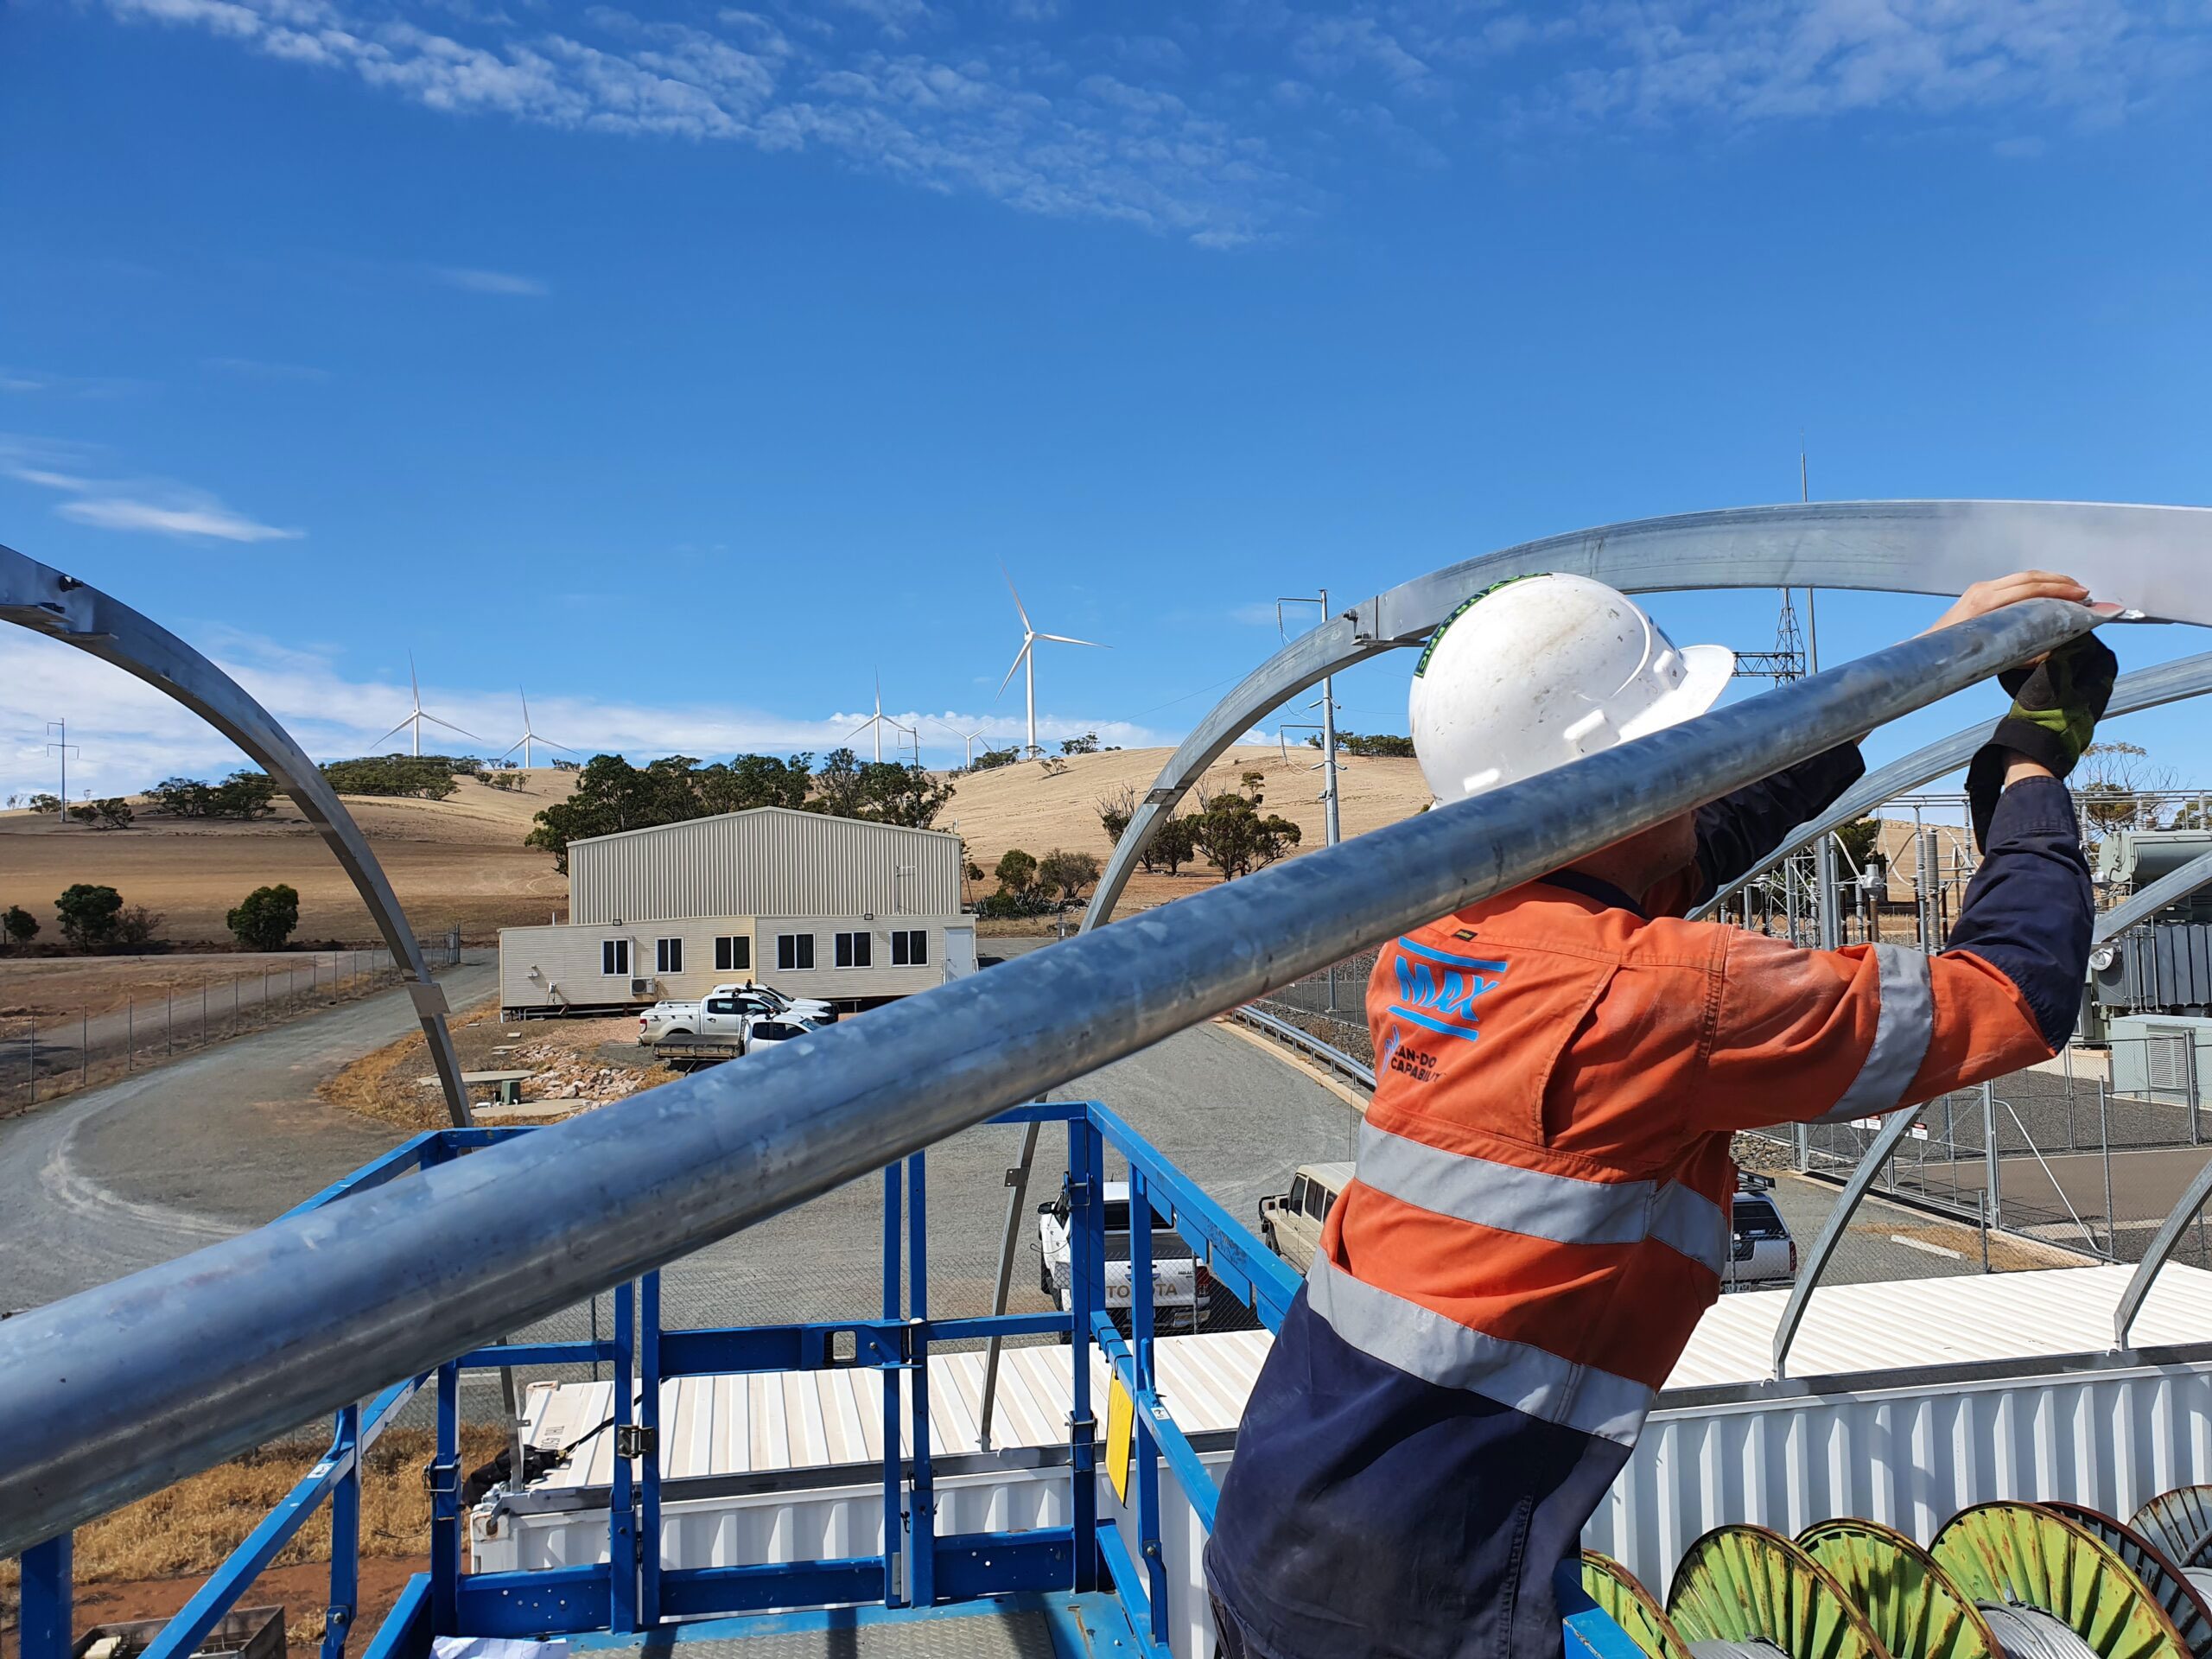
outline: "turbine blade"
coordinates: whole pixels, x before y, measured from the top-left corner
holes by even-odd
[[[542,740],[518,740],[506,750],[502,752],[499,758],[505,759],[513,753],[516,750],[523,747],[525,741],[543,741]]]
[[[1024,658],[1028,656],[1032,648],[1033,641],[1032,638],[1026,638],[1023,645],[994,696],[1001,696],[1015,673],[1021,667]]]
[[[421,708],[419,692],[419,683],[410,650],[408,654],[410,671],[410,688],[416,709],[419,712]]]
[[[411,715],[407,719],[404,720],[396,726],[372,741],[372,747],[405,730],[415,717]]]
[[[1067,636],[1059,636],[1045,633],[1035,636],[1039,639],[1095,648],[1108,649],[1112,648],[1099,643],[1084,640]]]
[[[437,717],[422,714],[417,717],[480,742],[486,741],[477,734]]]
[[[1035,632],[1013,582],[1010,574],[1001,562],[1001,572],[1012,595],[1027,634]]]
[[[555,742],[541,736],[534,737],[534,741],[540,745],[553,747],[574,754],[581,752],[570,746]]]

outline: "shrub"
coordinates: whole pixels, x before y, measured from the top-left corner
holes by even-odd
[[[1037,874],[1040,887],[1057,892],[1066,903],[1078,903],[1084,892],[1098,880],[1101,868],[1095,856],[1087,852],[1055,849],[1048,853],[1039,866]]]
[[[1096,732],[1089,732],[1079,737],[1063,740],[1060,746],[1062,755],[1091,754],[1099,752],[1099,741]]]
[[[995,874],[1003,890],[1020,895],[1028,890],[1036,878],[1039,866],[1035,857],[1020,849],[1008,849],[1001,856],[995,868]]]
[[[60,932],[68,943],[82,950],[108,944],[114,938],[123,904],[119,893],[113,887],[80,883],[70,886],[54,902]]]
[[[104,798],[93,803],[101,827],[110,829],[125,829],[133,822],[135,815],[128,802],[124,798]]]
[[[226,912],[226,925],[238,942],[248,949],[268,951],[280,950],[298,925],[299,895],[289,884],[280,884],[257,887],[236,907]]]
[[[36,792],[29,797],[27,804],[29,810],[35,813],[41,814],[59,812],[62,804],[58,796],[47,792]]]
[[[116,918],[112,938],[116,944],[129,946],[143,945],[153,938],[165,920],[163,913],[151,912],[143,905],[124,908]]]
[[[16,946],[27,945],[39,932],[41,925],[36,918],[19,906],[10,905],[0,916],[0,931],[3,931],[10,944]]]
[[[1168,817],[1159,824],[1140,861],[1147,873],[1154,869],[1155,862],[1165,866],[1167,874],[1177,874],[1182,863],[1192,861],[1197,851],[1192,816]]]
[[[1113,793],[1099,798],[1095,804],[1099,821],[1109,844],[1117,844],[1127,830],[1135,813],[1137,804],[1135,787],[1125,783]]]

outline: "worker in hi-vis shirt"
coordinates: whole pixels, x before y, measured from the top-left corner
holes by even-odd
[[[1205,1558],[1222,1651],[1230,1659],[1548,1659],[1563,1648],[1553,1574],[1630,1453],[1648,1408],[1719,1288],[1730,1244],[1733,1130],[1875,1116],[2049,1058],[2071,1033],[2090,941],[2093,900],[2065,776],[2087,746],[2112,688],[2113,656],[2090,635],[1999,678],[2014,702],[1968,771],[1968,793],[1984,856],[1941,955],[1888,943],[1811,950],[1683,914],[1833,802],[1865,769],[1855,745],[1842,747],[1400,938],[1381,951],[1367,996],[1378,1085],[1359,1134],[1357,1177],[1342,1193],[1249,1399]],[[1459,801],[1698,715],[1718,700],[1734,662],[1720,646],[1675,647],[1630,599],[1586,577],[1548,574],[1503,583],[1462,607],[1428,644],[1411,687],[1412,739],[1437,799]],[[1938,627],[2035,596],[2087,601],[2072,579],[2031,571],[1970,588]]]

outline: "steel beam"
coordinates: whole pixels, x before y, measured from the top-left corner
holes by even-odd
[[[1885,803],[1965,766],[1990,735],[1994,716],[1929,745],[1867,774],[1826,811],[1789,830],[1781,845],[1746,872],[1726,884],[1694,913],[1700,918],[1711,915],[1730,898],[1810,841],[1867,814]],[[2105,721],[2212,691],[2212,652],[2121,675],[2115,683]]]
[[[365,837],[320,770],[276,719],[231,677],[191,646],[112,596],[14,550],[0,545],[0,617],[87,652],[126,671],[201,716],[257,763],[295,802],[346,869],[396,960],[404,960],[411,977],[407,988],[424,1033],[453,1122],[464,1128],[472,1124],[460,1065],[445,1020],[448,1006],[443,988],[434,981],[410,926]]]
[[[1160,820],[1228,747],[1289,697],[1330,675],[1396,647],[1421,644],[1465,600],[1507,576],[1552,570],[1588,575],[1632,594],[1665,589],[1792,586],[1956,594],[1975,581],[2010,573],[2028,560],[2079,576],[2098,594],[2162,618],[2212,626],[2212,594],[2199,576],[2212,557],[2212,509],[2094,504],[1980,501],[1789,504],[1636,520],[1533,541],[1439,569],[1344,610],[1288,644],[1242,680],[1192,730],[1161,771],[1116,848],[1084,917],[1085,931],[1109,918]]]
[[[326,1411],[710,1243],[1365,947],[1512,887],[2077,636],[2093,624],[2082,607],[2044,601],[2010,607],[1477,798],[1439,809],[914,996],[781,1046],[739,1067],[718,1067],[229,1240],[0,1325],[0,1555],[11,1554]]]

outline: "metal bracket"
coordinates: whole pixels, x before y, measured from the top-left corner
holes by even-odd
[[[423,1482],[425,1491],[433,1497],[444,1496],[457,1497],[460,1490],[460,1475],[458,1461],[441,1461],[435,1459],[424,1465],[423,1471]]]
[[[1088,1179],[1078,1180],[1071,1180],[1066,1185],[1071,1210],[1086,1208],[1090,1204],[1093,1197],[1092,1182]]]
[[[615,1431],[615,1456],[630,1460],[640,1459],[655,1453],[658,1448],[658,1432],[656,1428],[639,1424],[617,1425]]]

